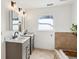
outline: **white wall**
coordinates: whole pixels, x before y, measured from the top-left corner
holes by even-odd
[[[35,34],[35,47],[38,48],[43,48],[44,47],[43,44],[44,44],[43,40],[39,40],[41,39],[42,35],[41,36],[40,38],[38,31],[38,30],[37,26],[38,28],[38,23],[37,22],[40,16],[45,15],[52,15],[54,18],[54,31],[57,32],[70,32],[70,28],[72,23],[72,7],[69,3],[69,5],[63,5],[54,7],[46,8],[30,9],[25,10],[27,11],[27,15],[26,26],[26,30],[27,28],[29,32],[34,32]],[[43,34],[44,37],[45,35],[45,33],[40,33]],[[53,45],[53,49],[54,47],[56,45]],[[47,40],[46,39],[46,41],[47,41]],[[53,39],[53,41],[54,41],[54,40]],[[46,42],[45,41],[45,43],[46,43]],[[52,43],[53,43],[53,42],[52,41]]]
[[[72,23],[77,24],[77,0],[73,0],[75,1],[72,3],[72,21],[73,19]]]
[[[9,12],[8,8],[9,2],[12,0],[2,0],[1,3],[1,33],[2,31],[1,40],[1,59],[5,59],[5,45],[4,38],[5,34],[9,29]]]
[[[42,16],[42,15],[52,15],[54,17],[54,28],[56,32],[59,32],[62,31],[62,32],[69,32],[70,30],[71,21],[72,21],[72,6],[71,5],[62,5],[63,6],[51,7],[51,8],[38,8],[38,9],[28,9],[26,10],[27,11],[27,20],[26,20],[26,26],[28,26],[29,31],[31,31],[34,32],[35,31],[36,32],[37,31],[37,22],[40,16]],[[27,28],[27,27],[26,28]]]

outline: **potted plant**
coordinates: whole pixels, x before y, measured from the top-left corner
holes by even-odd
[[[73,33],[73,34],[77,35],[77,25],[73,24],[72,23],[72,27],[70,28]]]

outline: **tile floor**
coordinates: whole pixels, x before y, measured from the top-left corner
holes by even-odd
[[[41,49],[34,49],[30,57],[30,59],[54,59],[54,51],[45,50]],[[77,57],[69,57],[69,59],[77,59]]]
[[[46,50],[38,49],[34,49],[34,50],[31,55],[30,58],[31,59],[54,59],[53,51]]]

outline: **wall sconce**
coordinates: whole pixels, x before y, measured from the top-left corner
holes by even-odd
[[[11,1],[11,6],[14,7],[16,3],[15,1]]]
[[[23,11],[23,15],[27,12]]]
[[[17,11],[16,12],[21,16],[23,16],[27,13],[21,9],[23,8],[17,8],[16,3],[15,1],[11,1],[11,6],[10,4],[11,10]]]
[[[18,8],[19,13],[22,9],[23,8]]]

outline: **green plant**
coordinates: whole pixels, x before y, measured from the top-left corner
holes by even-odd
[[[77,25],[73,24],[72,23],[72,27],[70,28],[72,32],[77,32]]]
[[[75,33],[77,36],[77,25],[73,24],[72,23],[72,27],[70,28],[74,35]]]

